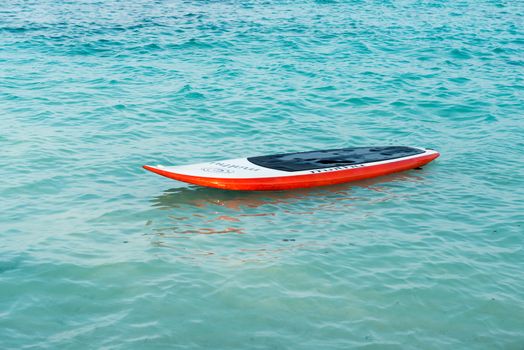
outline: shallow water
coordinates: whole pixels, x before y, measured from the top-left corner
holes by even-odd
[[[55,1],[6,1],[0,10],[0,198],[0,344],[2,349],[159,349],[163,348],[274,349],[345,349],[355,347],[375,349],[524,349],[524,140],[523,135],[524,85],[524,2],[515,1],[309,1],[305,2]],[[426,168],[367,181],[315,189],[263,193],[229,192],[186,185],[144,172],[142,164],[177,164],[273,153],[367,145],[412,145],[438,149],[443,155]]]

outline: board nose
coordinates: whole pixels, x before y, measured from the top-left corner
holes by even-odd
[[[143,165],[142,167],[146,170],[150,171],[154,173],[159,173],[159,169],[155,167],[148,165]]]

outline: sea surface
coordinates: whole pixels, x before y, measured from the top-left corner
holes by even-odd
[[[524,349],[524,2],[499,0],[427,1],[295,1],[5,0],[0,7],[0,349],[470,349]],[[350,184],[284,192],[230,192],[182,184],[142,170],[142,164],[182,164],[275,153],[370,145],[410,145],[437,149],[442,157],[422,169]]]

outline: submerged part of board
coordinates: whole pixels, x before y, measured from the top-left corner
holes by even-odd
[[[145,169],[169,178],[198,185],[231,190],[282,190],[330,185],[380,176],[423,166],[439,156],[438,152],[433,150],[420,148],[401,146],[387,146],[383,147],[359,147],[261,156],[179,166],[144,166]]]

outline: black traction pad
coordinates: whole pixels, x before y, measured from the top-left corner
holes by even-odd
[[[292,153],[252,157],[246,158],[252,163],[264,167],[272,169],[290,172],[321,169],[342,166],[354,165],[394,159],[420,154],[425,152],[424,150],[403,146],[387,146],[383,147],[359,147]]]

